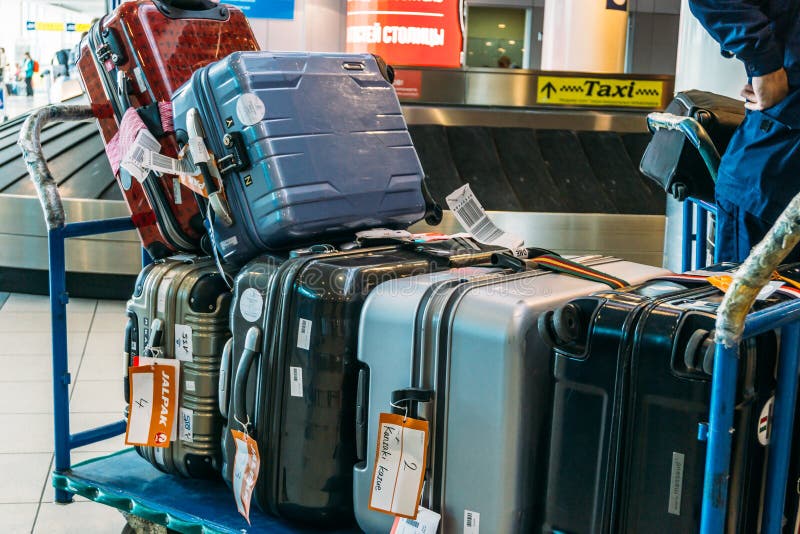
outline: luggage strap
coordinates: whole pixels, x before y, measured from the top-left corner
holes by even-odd
[[[602,272],[587,266],[563,258],[555,255],[541,255],[528,260],[536,264],[539,268],[546,269],[556,272],[571,275],[580,278],[609,285],[613,289],[620,289],[631,286],[627,281]]]

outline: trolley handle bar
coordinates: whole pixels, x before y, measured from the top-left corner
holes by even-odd
[[[763,240],[756,246],[735,275],[732,283],[723,300],[718,312],[715,341],[729,348],[736,346],[741,341],[747,316],[760,291],[771,279],[773,273],[800,241],[800,194],[794,197]]]
[[[30,178],[34,185],[45,216],[45,221],[49,230],[65,226],[66,220],[62,201],[58,186],[49,169],[42,150],[41,141],[41,132],[44,126],[52,122],[83,121],[94,118],[91,106],[81,105],[49,105],[32,112],[23,123],[18,142]]]
[[[687,117],[661,112],[649,113],[647,119],[648,127],[653,132],[660,130],[677,131],[681,132],[699,152],[709,171],[712,180],[716,182],[721,159],[720,155],[714,143],[705,128],[694,117]]]

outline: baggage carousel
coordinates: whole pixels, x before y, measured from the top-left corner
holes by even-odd
[[[499,226],[524,238],[527,244],[550,248],[566,254],[606,254],[654,265],[662,264],[665,217],[665,195],[638,173],[638,162],[648,140],[644,112],[510,108],[436,105],[405,105],[404,112],[434,194],[442,204],[447,193],[468,182]],[[44,220],[32,183],[28,179],[16,142],[24,116],[0,126],[0,290],[47,294],[47,241]],[[69,222],[127,216],[128,212],[110,170],[99,134],[92,122],[50,125],[42,134],[42,146],[61,189]],[[103,298],[128,298],[141,262],[140,249],[134,231],[67,241],[67,289],[72,296]],[[444,222],[435,231],[450,232],[461,231],[455,220],[446,211]]]

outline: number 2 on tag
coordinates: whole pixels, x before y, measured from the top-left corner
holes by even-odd
[[[425,472],[428,442],[428,422],[395,414],[380,413],[375,466],[373,474],[369,509],[402,517],[414,519],[417,515]]]

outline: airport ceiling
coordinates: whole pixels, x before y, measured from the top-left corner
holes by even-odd
[[[106,10],[106,0],[58,0],[56,1],[50,0],[42,3],[45,3],[64,8],[71,11],[88,15],[93,17],[104,14]]]

